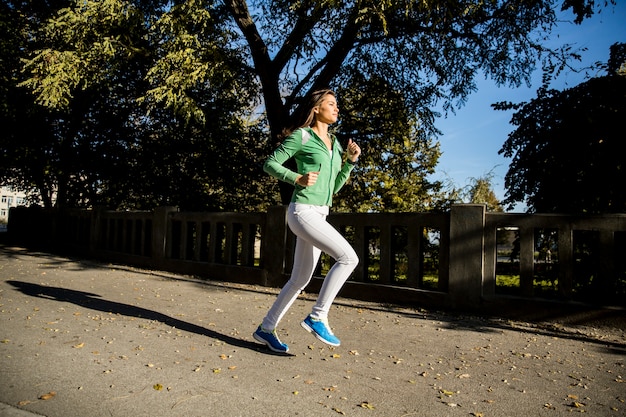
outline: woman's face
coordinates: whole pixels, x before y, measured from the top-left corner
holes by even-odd
[[[336,98],[332,94],[328,94],[324,96],[321,104],[316,107],[315,113],[317,121],[322,123],[331,124],[336,122],[338,118],[339,109],[338,108]]]

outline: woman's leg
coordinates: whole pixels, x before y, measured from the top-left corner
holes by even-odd
[[[320,250],[314,247],[302,239],[297,238],[294,257],[294,266],[289,280],[281,290],[277,298],[265,317],[262,323],[263,330],[273,330],[286,313],[301,292],[309,283],[320,255]]]
[[[292,272],[289,280],[281,290],[277,298],[265,317],[262,323],[263,330],[272,330],[276,328],[278,323],[286,313],[301,292],[309,283],[322,251],[309,243],[305,238],[299,236],[298,232],[294,231],[296,235],[296,242]],[[294,211],[294,205],[289,205],[288,219],[291,219],[290,226],[296,221]]]
[[[316,303],[312,310],[311,317],[320,320],[325,320],[332,304],[339,291],[358,263],[358,256],[352,247],[340,233],[326,221],[329,208],[295,204],[291,203],[288,210],[288,223],[291,230],[297,237],[292,274],[288,282],[283,288],[263,321],[262,326],[264,330],[273,330],[301,292],[309,283],[322,251],[334,258],[336,262],[330,270],[325,278]]]
[[[336,261],[326,276],[316,302],[312,310],[311,317],[320,320],[325,320],[336,296],[359,262],[357,254],[347,240],[331,225],[325,220],[328,213],[328,208],[314,207],[304,210],[295,209],[294,215],[289,224],[291,229],[301,240],[305,240],[314,247],[326,253]],[[307,271],[308,275],[307,284],[310,279],[319,258],[319,251],[313,265],[307,265],[311,269]]]

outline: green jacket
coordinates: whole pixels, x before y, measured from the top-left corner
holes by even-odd
[[[338,192],[348,179],[354,165],[347,162],[342,164],[342,156],[343,150],[335,136],[330,136],[333,143],[332,155],[323,142],[311,128],[302,128],[295,131],[269,156],[264,165],[264,171],[277,179],[296,185],[290,202],[295,202],[321,206],[332,206],[332,196]],[[297,177],[313,171],[319,171],[317,182],[313,186],[305,187],[295,184]],[[292,157],[296,160],[297,173],[282,165]]]

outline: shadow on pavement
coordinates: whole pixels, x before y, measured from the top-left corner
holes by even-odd
[[[606,351],[626,354],[626,345],[623,336],[626,331],[626,308],[603,308],[551,307],[540,309],[488,313],[443,311],[429,310],[408,306],[361,302],[357,300],[342,301],[338,299],[334,304],[349,307],[356,307],[384,313],[391,313],[410,318],[439,321],[441,327],[449,330],[487,333],[509,330],[527,332],[591,343]],[[271,351],[262,345],[221,334],[194,324],[179,320],[158,312],[135,306],[101,299],[99,295],[62,288],[49,287],[18,281],[7,281],[22,292],[31,296],[69,302],[88,308],[158,321],[182,330],[217,339],[234,346],[246,348],[272,355],[283,355]],[[168,280],[187,281],[204,288],[216,287],[225,288],[233,288],[242,291],[267,294],[267,288],[260,289],[255,286],[239,285],[222,281],[218,283],[205,280],[191,279],[162,271],[148,270],[120,264],[111,265],[94,260],[68,257],[16,247],[5,246],[0,243],[0,251],[10,259],[17,258],[22,255],[38,257],[41,268],[60,268],[71,270],[111,269],[128,271],[157,277]],[[613,339],[606,333],[607,327],[611,329],[619,329],[619,337]],[[317,295],[304,293],[301,297],[313,301]],[[612,330],[608,333],[613,333],[618,330]]]
[[[21,281],[6,281],[24,294],[30,296],[52,300],[72,303],[85,308],[121,315],[157,321],[181,330],[216,339],[233,346],[252,350],[267,354],[281,356],[294,356],[289,354],[275,353],[257,343],[236,338],[184,321],[166,315],[155,311],[123,303],[103,299],[97,294],[56,287],[49,287]]]

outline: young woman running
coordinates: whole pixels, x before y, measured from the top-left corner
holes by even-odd
[[[294,184],[295,188],[288,208],[287,219],[289,227],[296,236],[296,243],[293,268],[290,278],[280,292],[277,298],[253,336],[258,341],[267,345],[272,351],[284,353],[288,351],[288,345],[281,342],[276,332],[277,325],[301,292],[309,283],[322,251],[333,257],[336,261],[326,276],[312,311],[301,323],[302,327],[322,341],[332,346],[340,346],[340,341],[330,329],[327,318],[331,305],[341,288],[357,265],[359,260],[355,251],[342,235],[326,221],[333,195],[345,184],[361,152],[360,148],[353,140],[348,140],[346,162],[342,161],[343,150],[336,137],[328,132],[329,125],[337,121],[339,111],[334,91],[321,89],[310,96],[308,117],[301,127],[293,131],[265,162],[264,171],[280,180]],[[297,173],[282,165],[292,157],[296,160]]]

